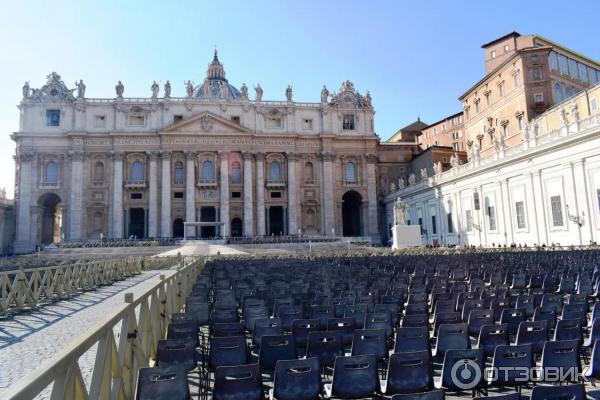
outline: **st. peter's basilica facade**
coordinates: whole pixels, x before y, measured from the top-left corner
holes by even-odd
[[[185,97],[171,97],[171,84],[166,82],[162,89],[154,82],[149,98],[125,97],[125,85],[118,81],[115,98],[105,99],[88,98],[82,80],[69,90],[57,73],[51,73],[41,89],[32,89],[26,82],[20,107],[20,130],[12,135],[17,144],[16,209],[17,221],[15,252],[27,252],[38,244],[106,238],[213,237],[280,235],[307,235],[367,237],[376,242],[388,239],[387,228],[382,226],[380,201],[389,183],[405,175],[412,152],[417,151],[414,143],[383,144],[374,132],[374,114],[369,93],[361,96],[350,81],[343,82],[338,93],[331,94],[323,85],[319,103],[294,102],[292,88],[288,87],[283,101],[265,101],[259,84],[253,89],[254,100],[249,99],[248,86],[235,87],[226,80],[224,69],[215,52],[203,83],[195,87],[188,81]],[[202,222],[195,226],[184,222]]]

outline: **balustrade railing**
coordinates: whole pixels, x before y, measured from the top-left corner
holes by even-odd
[[[18,270],[0,272],[0,316],[15,313],[27,308],[36,307],[46,302],[68,298],[82,292],[86,291],[140,274],[143,270],[164,268],[166,266],[178,265],[179,257],[160,257],[148,258],[136,257],[134,258],[115,259],[37,268],[22,268]]]
[[[92,330],[83,335],[53,357],[45,361],[36,369],[9,388],[3,395],[3,399],[31,399],[47,391],[50,385],[50,398],[68,400],[93,399],[132,399],[134,395],[138,368],[148,367],[155,356],[158,341],[165,338],[168,325],[173,313],[180,312],[205,261],[200,258],[187,258],[185,264],[169,276],[161,275],[148,291],[136,298],[130,293],[125,293],[125,303],[102,321]],[[89,351],[95,351],[95,360],[89,382],[85,380],[82,371],[80,360]]]

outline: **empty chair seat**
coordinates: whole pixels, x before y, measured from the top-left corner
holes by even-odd
[[[386,358],[388,354],[387,339],[385,331],[382,329],[367,329],[363,330],[355,330],[352,342],[351,356],[360,355],[364,355],[371,354],[375,355],[378,361]]]
[[[444,313],[436,314],[434,320],[434,330],[433,335],[438,337],[439,326],[443,324],[456,324],[462,322],[461,313],[457,312],[452,312],[450,313]]]
[[[470,341],[468,331],[468,327],[466,323],[459,323],[457,324],[444,324],[440,325],[435,349],[433,353],[434,357],[442,356],[450,349],[470,349]]]
[[[175,365],[182,366],[186,371],[190,371],[196,368],[198,360],[198,354],[195,349],[196,345],[194,341],[190,339],[170,339],[168,340],[159,340],[157,344],[157,351],[156,356],[157,366],[162,367],[166,367]]]
[[[516,343],[517,345],[530,344],[534,353],[539,354],[542,352],[544,344],[548,339],[548,334],[547,323],[544,319],[540,321],[525,321],[520,323],[517,334]]]
[[[294,337],[295,341],[297,347],[306,348],[307,344],[308,336],[309,332],[314,331],[320,331],[319,321],[316,319],[297,319],[292,322],[292,336]]]
[[[371,398],[381,393],[381,389],[377,367],[377,361],[374,355],[337,357],[335,361],[332,383],[331,385],[326,384],[325,389],[327,396],[342,399]]]
[[[188,400],[190,397],[189,387],[186,368],[181,366],[169,366],[165,367],[140,368],[138,372],[137,385],[135,399],[138,400]]]
[[[562,341],[546,342],[543,349],[541,363],[541,369],[542,377],[545,378],[547,373],[555,377],[557,368],[563,372],[559,375],[566,380],[571,381],[578,378],[576,374],[580,372],[579,343],[577,340],[566,340]],[[574,371],[574,374],[569,374],[568,370]]]
[[[259,354],[259,364],[264,371],[273,371],[278,360],[292,360],[296,359],[297,355],[296,347],[294,338],[290,335],[275,335],[273,336],[265,335],[261,338]]]
[[[556,328],[554,334],[554,341],[569,340],[576,340],[580,343],[582,343],[582,323],[581,319],[562,319],[557,322]]]
[[[259,319],[255,320],[254,324],[254,328],[252,338],[252,342],[254,346],[260,346],[260,343],[262,336],[269,335],[283,335],[283,330],[281,320],[278,318],[269,318],[265,319]]]
[[[486,356],[492,356],[494,353],[496,347],[500,345],[506,345],[509,343],[508,334],[508,328],[506,324],[496,324],[492,325],[482,325],[478,339],[478,343],[477,347],[483,350]]]
[[[393,327],[391,317],[388,311],[384,313],[375,313],[367,315],[365,325],[365,329],[384,329],[386,333],[387,339],[391,338],[393,331]]]
[[[351,317],[345,318],[329,318],[327,325],[327,331],[340,331],[342,334],[342,341],[344,346],[348,346],[352,344],[355,328],[355,319]]]
[[[498,372],[496,377],[491,384],[499,386],[514,386],[520,388],[528,383],[527,376],[523,371],[530,371],[534,366],[534,355],[531,344],[526,344],[522,345],[500,345],[496,347],[493,358],[492,367]]]
[[[248,365],[221,366],[216,369],[213,396],[213,400],[236,400],[240,399],[249,400],[260,400],[264,399],[260,369],[259,364],[246,364]]]
[[[210,369],[213,370],[220,366],[226,366],[246,364],[248,356],[247,351],[246,338],[243,336],[233,336],[229,337],[213,337],[210,342],[209,365]]]
[[[317,358],[309,358],[298,360],[282,360],[278,361],[275,368],[273,389],[270,392],[270,398],[274,400],[316,400],[321,398],[322,389],[321,376],[319,362]]]
[[[446,352],[442,366],[441,379],[435,383],[437,388],[444,388],[455,391],[459,391],[471,389],[474,390],[485,386],[485,377],[483,372],[485,365],[485,356],[482,349],[467,349],[459,350],[451,349]],[[460,365],[457,371],[455,365]]]
[[[424,326],[418,327],[402,327],[397,330],[395,340],[394,352],[413,352],[426,350],[431,351],[429,332],[428,328]]]
[[[424,392],[433,389],[433,366],[430,351],[425,351],[398,353],[392,354],[389,361],[385,393],[387,395],[401,393],[411,393]]]
[[[314,332],[309,332],[307,346],[307,350],[306,357],[318,357],[321,367],[333,367],[336,357],[343,355],[342,333],[338,331],[329,332],[318,331]]]

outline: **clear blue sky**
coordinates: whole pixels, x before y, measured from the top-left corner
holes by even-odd
[[[0,101],[0,183],[12,195],[14,183],[14,144],[8,136],[18,129],[19,113],[17,107],[23,82],[29,80],[33,87],[41,87],[50,71],[57,71],[70,87],[75,80],[83,79],[87,85],[87,97],[113,97],[116,80],[123,80],[126,96],[149,96],[152,80],[172,82],[174,96],[184,95],[184,80],[191,79],[198,84],[203,78],[213,50],[217,46],[229,80],[234,86],[262,84],[265,99],[282,100],[287,85],[292,84],[296,101],[319,101],[320,89],[324,83],[331,90],[338,90],[342,81],[349,78],[362,93],[370,89],[376,111],[376,131],[383,140],[419,116],[428,123],[461,110],[457,97],[483,76],[483,52],[481,44],[514,30],[524,34],[537,33],[596,60],[600,60],[600,1],[545,2],[503,1],[501,11],[490,1],[353,1],[349,0],[291,1],[112,1],[5,1],[0,16],[0,74],[3,92]]]

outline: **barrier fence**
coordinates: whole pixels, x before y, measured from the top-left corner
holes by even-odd
[[[57,266],[37,268],[22,268],[18,270],[0,272],[0,316],[5,316],[10,313],[18,312],[26,308],[32,308],[49,301],[64,299],[102,285],[107,285],[140,274],[143,270],[164,268],[175,265],[182,260],[177,257],[158,257],[150,258],[136,257],[119,259],[103,260],[93,262],[69,264]]]
[[[154,358],[158,341],[166,337],[166,330],[172,314],[181,310],[204,263],[205,259],[189,257],[181,260],[183,265],[176,270],[166,271],[147,292],[134,299],[132,293],[125,293],[125,303],[104,320],[77,340],[9,388],[3,395],[3,399],[31,399],[43,392],[51,385],[50,399],[78,400],[83,399],[132,399],[134,394],[138,368],[149,367],[150,360]],[[83,355],[97,346],[90,384],[85,383],[80,361]]]

